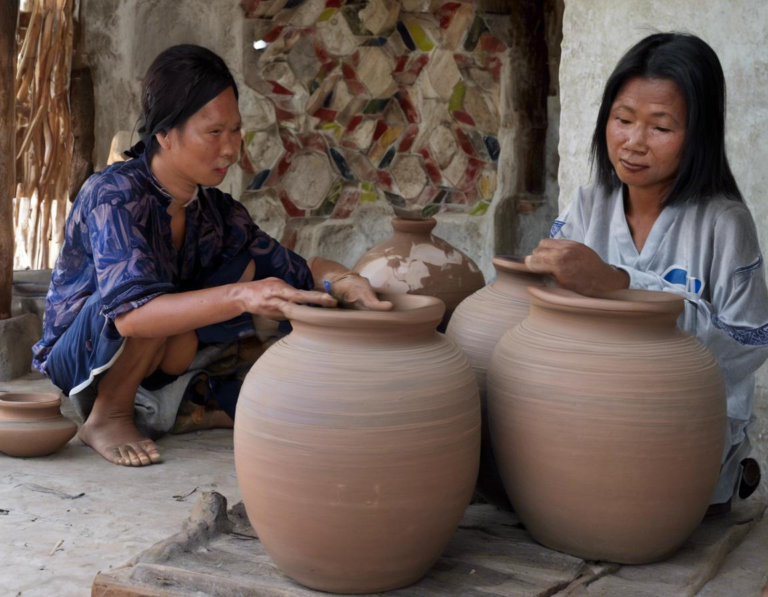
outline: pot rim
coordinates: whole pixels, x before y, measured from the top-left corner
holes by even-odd
[[[396,216],[392,218],[391,224],[395,232],[420,233],[426,234],[431,232],[437,225],[437,220],[433,217],[421,220],[412,220]]]
[[[666,292],[642,290],[619,290],[606,293],[599,298],[585,296],[570,290],[556,287],[531,287],[527,288],[529,295],[539,304],[544,306],[576,308],[594,311],[605,311],[621,313],[672,314],[678,315],[684,309],[684,298],[678,295]]]
[[[0,394],[0,406],[26,409],[45,408],[60,405],[61,401],[59,395],[51,393],[25,392],[4,392]]]
[[[431,296],[404,294],[378,294],[380,300],[392,302],[394,309],[390,311],[376,311],[334,308],[320,308],[290,303],[282,309],[286,317],[292,321],[325,327],[352,328],[364,327],[373,328],[409,327],[420,324],[434,323],[436,327],[443,317],[445,310],[444,301]]]
[[[497,255],[493,257],[492,262],[493,266],[506,271],[529,274],[532,275],[544,275],[532,271],[525,263],[525,257],[516,255]]]

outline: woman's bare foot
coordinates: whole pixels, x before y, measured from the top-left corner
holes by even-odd
[[[92,448],[105,459],[115,464],[126,466],[144,466],[162,462],[162,458],[154,442],[142,436],[136,428],[133,421],[133,413],[126,415],[121,413],[102,417],[96,417],[92,414],[79,430],[78,436],[84,443]]]

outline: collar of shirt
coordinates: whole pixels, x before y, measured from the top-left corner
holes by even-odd
[[[159,195],[158,199],[163,207],[167,209],[174,198],[163,186],[156,177],[152,171],[147,157],[147,153],[145,152],[141,154],[139,159],[149,179],[155,188],[159,191]],[[185,208],[194,202],[198,200],[200,192],[200,186],[198,185],[194,196],[181,207]]]

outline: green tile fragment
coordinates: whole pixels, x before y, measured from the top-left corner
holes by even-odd
[[[485,215],[491,203],[487,201],[481,201],[470,211],[470,215],[479,215],[477,216]]]
[[[459,81],[454,88],[451,96],[449,100],[449,112],[453,112],[457,110],[462,110],[464,103],[464,99],[466,92],[466,83],[463,81]]]
[[[412,23],[408,26],[408,30],[417,46],[422,52],[429,52],[435,47],[434,44],[422,27],[416,23]]]
[[[320,15],[318,19],[318,22],[324,22],[330,20],[332,16],[336,13],[338,9],[336,8],[326,8]]]

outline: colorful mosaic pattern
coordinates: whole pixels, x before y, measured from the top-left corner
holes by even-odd
[[[453,211],[484,214],[497,187],[501,55],[508,49],[503,30],[477,12],[473,2],[432,1],[433,12],[405,12],[398,0],[375,0],[353,3],[342,0],[242,0],[249,43],[260,49],[246,48],[246,81],[267,103],[258,110],[244,111],[245,149],[240,166],[253,177],[249,189],[275,188],[288,218],[311,216],[347,218],[361,202],[375,201],[380,192],[411,210],[424,212]]]

